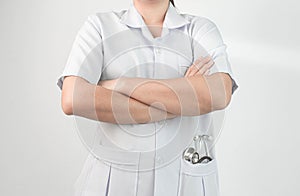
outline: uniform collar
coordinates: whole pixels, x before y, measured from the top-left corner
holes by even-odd
[[[167,11],[165,17],[164,21],[163,26],[169,29],[176,28],[178,28],[187,24],[190,23],[190,22],[177,12],[176,8],[170,3]],[[127,25],[131,27],[138,28],[146,26],[146,25],[141,15],[135,7],[132,1],[129,8],[121,17],[120,22]]]

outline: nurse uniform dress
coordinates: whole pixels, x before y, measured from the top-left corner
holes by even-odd
[[[218,171],[214,148],[211,141],[207,141],[210,146],[210,155],[213,159],[209,163],[191,164],[183,159],[182,154],[186,148],[193,145],[193,136],[205,133],[213,138],[215,132],[212,113],[199,116],[183,116],[151,123],[139,124],[118,124],[96,121],[96,133],[93,138],[93,143],[89,148],[90,152],[82,170],[74,186],[73,196],[219,196]],[[75,39],[68,59],[62,74],[58,78],[57,85],[62,88],[64,77],[70,75],[82,77],[92,84],[97,84],[102,80],[114,79],[122,76],[127,77],[139,77],[155,79],[166,79],[178,77],[183,77],[186,70],[200,56],[210,55],[215,63],[209,73],[222,72],[228,73],[231,77],[233,82],[232,91],[236,90],[238,86],[236,82],[227,57],[226,47],[215,24],[205,17],[179,13],[174,6],[170,3],[164,20],[162,33],[161,37],[153,37],[133,3],[131,3],[129,9],[117,12],[113,11],[93,14],[88,17],[80,29]],[[90,132],[88,129],[84,130],[80,131]]]

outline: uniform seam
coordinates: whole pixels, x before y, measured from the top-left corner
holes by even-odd
[[[156,186],[156,162],[157,158],[156,160],[157,153],[156,149],[157,145],[157,125],[155,122],[155,142],[154,146],[155,150],[154,163],[153,178],[153,188],[154,188],[153,192],[153,196],[155,196],[155,192],[157,187]]]
[[[93,157],[93,161],[86,177],[84,182],[83,189],[81,191],[80,196],[82,196],[83,192],[83,190],[85,190],[87,186],[87,183],[90,178],[92,172],[92,168],[93,169],[96,162],[97,161],[99,161],[92,155],[93,156],[89,155],[90,156],[91,156],[92,159]],[[93,146],[94,148],[96,138],[96,134],[93,139]]]
[[[182,175],[181,170],[182,165],[181,167],[182,162],[181,164],[181,158],[179,159],[180,161],[179,160],[180,165],[179,169],[180,167],[179,172],[179,178],[177,188],[177,196],[181,196],[179,195],[180,193],[181,186],[180,188],[181,184]]]
[[[106,196],[108,196],[109,190],[109,188],[111,180],[110,177],[111,179],[111,163],[109,166],[109,174],[106,186]]]
[[[140,163],[141,151],[139,154],[138,164],[137,171],[136,181],[136,185],[135,196],[137,196],[138,192],[139,184],[139,176],[140,172],[139,174],[140,167]]]
[[[200,43],[203,38],[205,38],[205,36],[206,36],[212,31],[218,28],[216,27],[214,27],[210,29],[201,36],[198,41]]]
[[[81,190],[80,195],[81,196],[83,196],[83,190],[85,190],[87,186],[87,183],[90,178],[92,169],[94,168],[95,163],[96,159],[94,159],[90,168],[87,175],[86,176],[85,181],[84,179],[84,184]]]
[[[201,179],[202,183],[203,193],[203,196],[206,196],[206,191],[204,181],[204,177],[202,177],[202,181]]]

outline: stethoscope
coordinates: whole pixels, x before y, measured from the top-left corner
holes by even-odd
[[[207,140],[211,137],[208,135],[195,135],[193,139],[195,147],[188,147],[183,153],[183,159],[193,164],[202,163],[207,163],[212,160],[211,156],[209,155],[209,151],[206,140]],[[204,155],[200,157],[200,154],[201,146],[204,146],[205,153]]]

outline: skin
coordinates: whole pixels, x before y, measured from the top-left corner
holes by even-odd
[[[161,35],[163,23],[166,11],[168,8],[169,4],[169,0],[133,0],[133,2],[136,8],[142,16],[146,25],[148,26],[148,28],[154,37],[158,37]]]
[[[207,72],[212,65],[210,57],[198,60],[200,64],[192,65],[186,73],[184,77],[180,78],[164,79],[133,78],[124,77],[111,80],[101,81],[100,85],[106,88],[111,89],[150,105],[153,104],[154,107],[176,115],[192,116],[196,116],[208,113],[212,111],[223,109],[228,105],[231,97],[231,80],[229,75],[221,72],[209,75],[202,74]],[[160,103],[156,107],[155,103]]]
[[[204,114],[216,110],[223,109],[229,104],[231,97],[231,80],[229,75],[225,73],[217,73],[209,75],[209,69],[215,64],[210,57],[204,58],[199,57],[189,68],[183,78],[165,79],[158,80],[145,78],[118,78],[111,80],[102,81],[97,85],[91,84],[82,78],[75,76],[69,76],[65,77],[62,89],[61,105],[65,114],[80,116],[94,120],[119,124],[133,124],[148,123],[176,117],[180,115],[185,115],[192,116]],[[133,0],[134,3],[154,37],[160,35],[165,14],[169,4],[169,0]]]

